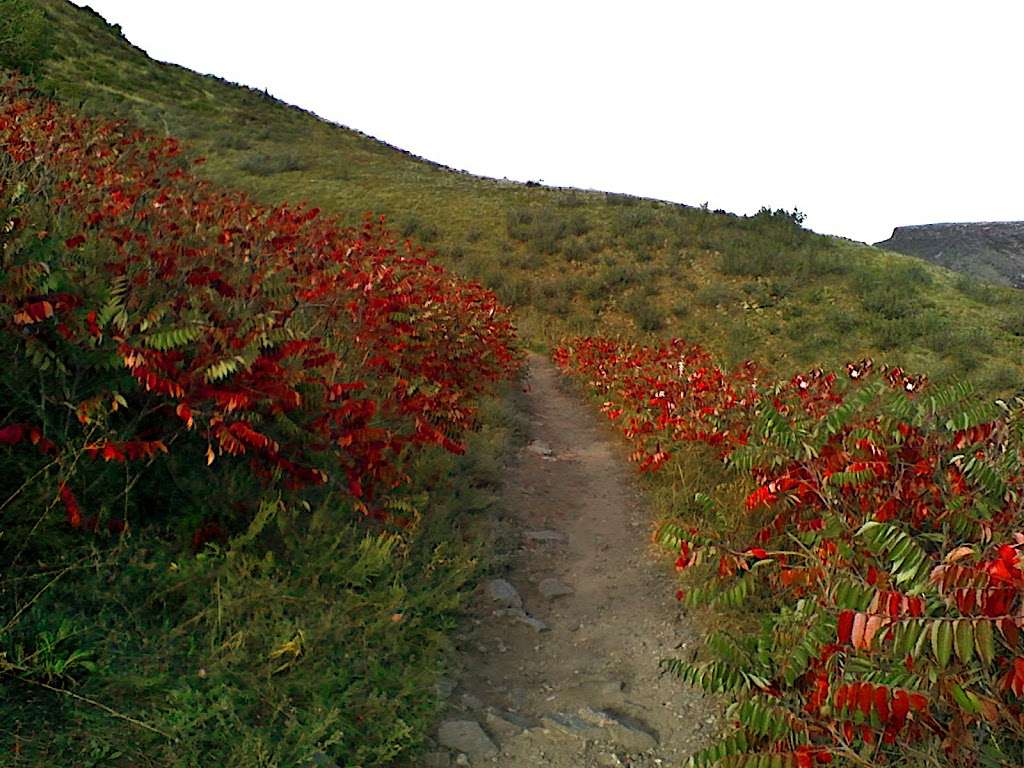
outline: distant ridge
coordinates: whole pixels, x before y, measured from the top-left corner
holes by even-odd
[[[919,257],[945,267],[983,279],[1024,289],[1024,221],[1003,222],[943,223],[896,227],[889,239],[876,243],[877,247]]]

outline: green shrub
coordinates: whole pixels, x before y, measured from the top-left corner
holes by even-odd
[[[248,156],[239,164],[239,169],[254,176],[269,176],[281,173],[304,170],[309,167],[308,162],[296,154],[288,152],[268,154],[261,153]]]
[[[578,240],[572,240],[563,247],[563,254],[566,259],[570,261],[581,261],[587,254],[587,250],[583,244]]]
[[[633,319],[638,329],[647,332],[655,332],[661,330],[664,326],[664,318],[652,300],[651,296],[641,291],[632,291],[623,302],[623,308]]]
[[[713,283],[699,289],[696,294],[695,298],[698,304],[705,307],[712,307],[729,305],[737,301],[736,291],[731,286],[721,283]]]
[[[33,3],[26,0],[0,0],[0,68],[14,69],[29,74],[34,73],[42,62],[52,54],[54,43],[53,28],[42,10]]]
[[[507,215],[507,234],[513,240],[529,244],[531,248],[541,254],[550,255],[557,253],[560,248],[560,242],[568,232],[568,224],[552,209],[544,208],[535,212],[530,209],[518,208],[509,211]]]

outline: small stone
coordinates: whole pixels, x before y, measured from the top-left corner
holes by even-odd
[[[512,584],[504,579],[499,578],[488,581],[485,588],[486,593],[491,600],[506,608],[522,608],[522,600],[518,592]]]
[[[538,588],[543,597],[549,600],[553,600],[563,596],[574,594],[574,590],[556,578],[545,578],[539,583]]]
[[[498,750],[495,744],[476,721],[468,720],[450,720],[442,723],[438,730],[438,740],[440,744],[450,749],[464,753],[471,757],[489,757],[497,754]]]
[[[623,764],[617,755],[613,753],[599,753],[596,758],[597,765],[606,768],[620,768]]]
[[[461,753],[456,756],[455,763],[458,766],[472,766],[469,757],[465,754]]]
[[[466,692],[462,694],[460,699],[463,706],[464,707],[470,710],[479,710],[483,708],[483,703],[479,698],[471,693]]]
[[[565,535],[559,531],[549,530],[530,530],[523,533],[524,538],[528,541],[547,543],[564,543],[567,539]]]
[[[539,440],[533,440],[526,448],[526,450],[537,455],[546,460],[555,460],[554,453],[548,444]]]

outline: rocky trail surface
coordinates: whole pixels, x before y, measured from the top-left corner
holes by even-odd
[[[546,359],[533,355],[524,400],[530,427],[529,443],[508,470],[498,524],[510,551],[507,570],[482,583],[458,642],[459,652],[451,678],[442,682],[449,705],[423,763],[427,766],[455,765],[564,768],[594,766],[678,766],[704,744],[717,727],[717,707],[673,678],[659,676],[659,659],[692,653],[697,633],[673,601],[673,583],[650,553],[650,517],[624,456],[623,446],[584,403],[563,389],[558,373]]]

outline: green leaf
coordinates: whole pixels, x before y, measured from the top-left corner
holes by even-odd
[[[974,633],[972,625],[969,620],[957,620],[954,625],[954,641],[955,651],[957,656],[964,665],[969,664],[974,655],[975,643]]]
[[[993,625],[991,621],[983,620],[979,620],[974,627],[975,643],[978,655],[984,664],[989,665],[992,663],[995,657],[995,647]]]
[[[953,629],[950,622],[940,620],[933,622],[931,630],[931,642],[933,654],[940,667],[945,668],[948,664],[951,658],[953,650]]]

